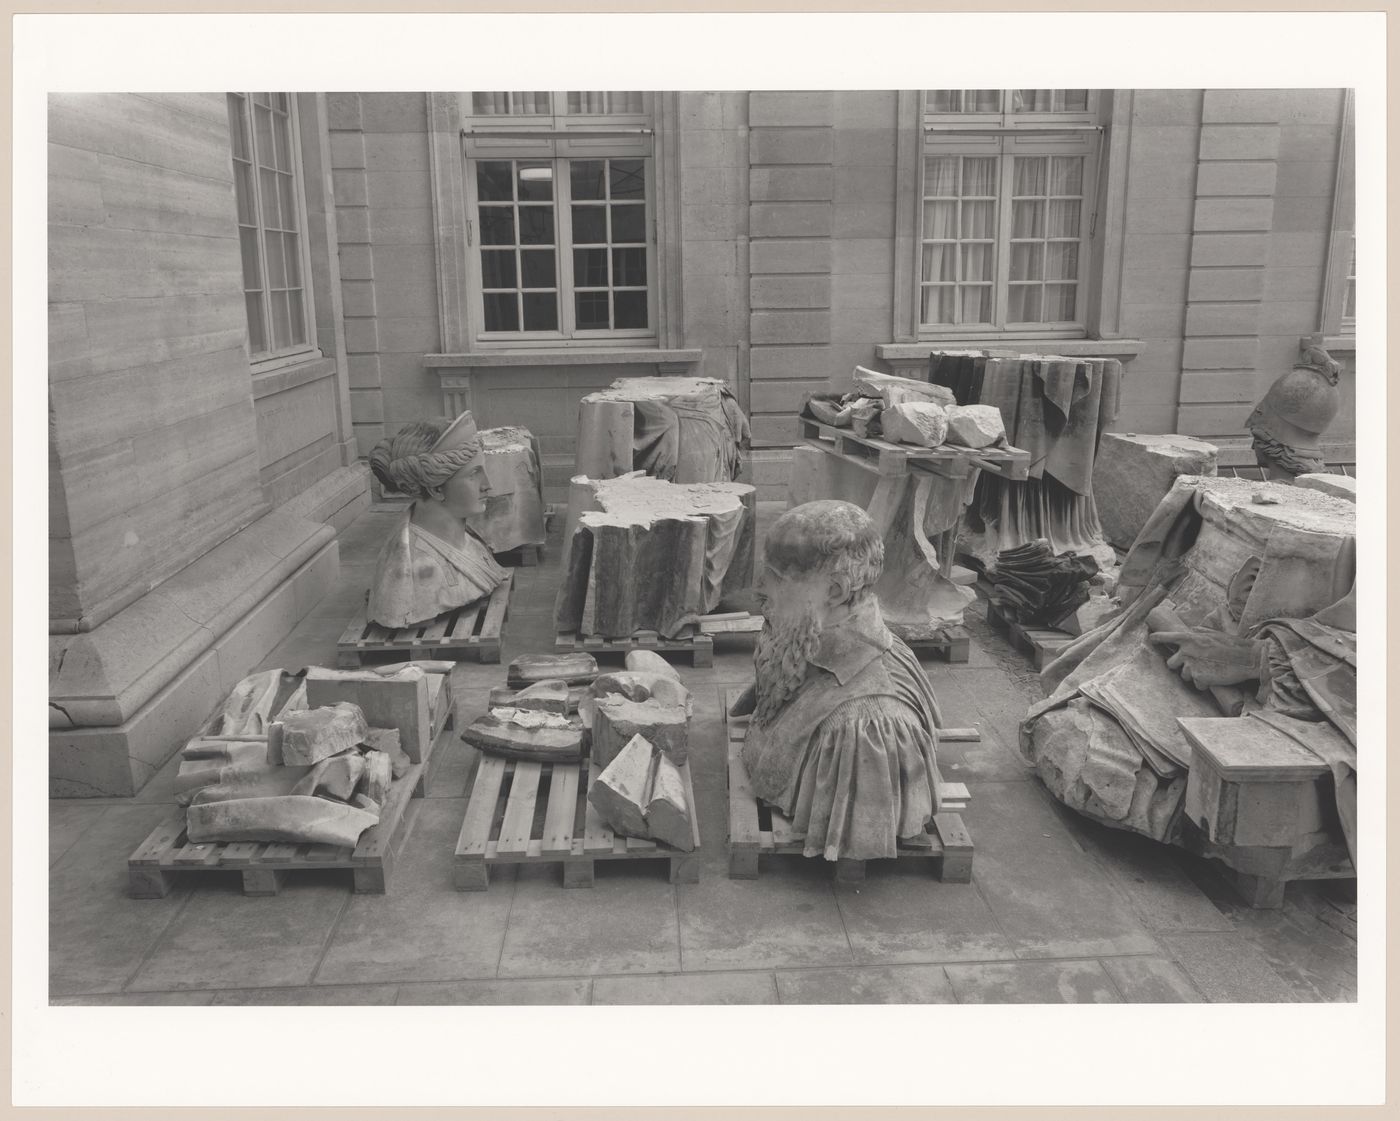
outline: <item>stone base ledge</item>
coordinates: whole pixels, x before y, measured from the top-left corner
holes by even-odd
[[[279,508],[231,537],[91,631],[75,635],[50,635],[50,726],[66,728],[112,727],[126,723],[296,572],[335,539],[334,529]]]
[[[130,797],[140,790],[214,711],[240,679],[262,661],[323,596],[339,575],[338,544],[327,540],[275,587],[126,719],[117,725],[51,729],[49,735],[49,795],[57,798]]]
[[[338,469],[284,504],[282,509],[313,522],[326,523],[339,533],[369,507],[371,496],[371,475],[367,463],[358,462]]]

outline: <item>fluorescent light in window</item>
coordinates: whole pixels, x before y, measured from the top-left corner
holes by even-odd
[[[552,181],[552,167],[531,167],[521,168],[518,173],[520,181],[528,182],[545,182]]]

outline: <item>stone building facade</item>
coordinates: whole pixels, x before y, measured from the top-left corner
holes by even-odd
[[[633,94],[359,93],[53,96],[49,115],[51,785],[55,794],[126,793],[139,788],[236,680],[312,608],[336,565],[335,535],[371,498],[362,458],[379,438],[409,421],[472,407],[481,425],[524,424],[540,439],[550,497],[561,500],[572,468],[578,398],[622,375],[695,372],[728,380],[753,420],[750,477],[768,498],[784,495],[796,412],[807,393],[846,381],[854,365],[918,375],[932,349],[990,348],[1121,357],[1125,368],[1119,430],[1197,434],[1222,445],[1222,464],[1253,462],[1241,426],[1252,405],[1307,339],[1321,339],[1344,364],[1344,407],[1325,445],[1331,462],[1354,462],[1353,187],[1350,96],[1343,89],[1052,91],[728,91]],[[274,339],[301,312],[305,329]]]

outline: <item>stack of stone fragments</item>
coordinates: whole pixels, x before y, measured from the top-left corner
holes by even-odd
[[[519,761],[577,763],[590,753],[596,776],[588,788],[588,800],[614,833],[657,840],[687,852],[693,848],[692,817],[681,769],[687,762],[692,699],[673,667],[654,652],[638,650],[627,654],[625,671],[603,673],[589,654],[522,655],[508,666],[506,686],[491,691],[488,711],[463,730],[462,740],[484,752]]]
[[[853,389],[840,394],[824,393],[809,397],[803,411],[807,417],[838,428],[849,428],[858,436],[880,437],[888,441],[926,448],[950,445],[976,449],[1005,445],[1007,441],[1001,414],[993,405],[958,404],[950,388],[871,371],[857,365],[853,373]]]
[[[183,747],[176,779],[177,799],[186,806],[186,831],[190,842],[238,842],[311,843],[353,846],[364,831],[378,822],[393,780],[403,776],[412,762],[400,743],[400,730],[370,727],[359,705],[346,701],[322,704],[307,699],[317,682],[303,681],[273,719],[269,713],[285,679],[281,670],[250,675],[238,685],[212,723]],[[406,665],[379,676],[409,685],[425,681],[424,669]],[[356,672],[313,669],[320,680],[354,679]]]

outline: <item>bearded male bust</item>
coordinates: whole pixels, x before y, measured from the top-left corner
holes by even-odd
[[[936,699],[915,654],[884,625],[875,591],[883,566],[883,544],[875,524],[860,507],[841,501],[817,501],[792,508],[779,518],[767,535],[759,589],[766,621],[755,652],[756,684],[735,706],[734,715],[753,714],[741,754],[755,794],[791,819],[794,832],[804,836],[804,855],[856,860],[896,856],[898,840],[920,834],[939,807],[934,764],[940,715]]]

